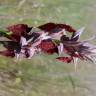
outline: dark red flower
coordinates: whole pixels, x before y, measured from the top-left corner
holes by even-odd
[[[63,62],[69,63],[74,59],[71,57],[57,57],[56,59]]]
[[[57,53],[58,55],[58,51],[57,47],[46,51],[48,54],[52,54]]]
[[[38,45],[39,49],[40,47],[42,51],[47,53],[48,52],[49,53],[54,52],[55,44],[50,40],[44,40]]]
[[[6,56],[9,57],[14,57],[15,55],[13,51],[7,50],[3,50],[5,51],[0,51],[0,55]]]
[[[51,23],[47,23],[43,25],[38,26],[39,29],[49,32],[49,33],[54,31],[54,29],[58,30],[59,29],[64,29],[69,32],[75,32],[77,31],[70,26],[71,25],[61,24],[53,23],[49,22]]]
[[[23,34],[26,36],[27,33],[31,31],[32,27],[28,27],[28,25],[26,24],[18,24],[14,25],[7,27],[7,30],[13,33],[9,36],[7,38],[11,39],[17,41],[15,40],[19,41],[20,40],[20,36]]]

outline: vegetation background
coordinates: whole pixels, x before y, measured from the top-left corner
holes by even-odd
[[[73,64],[70,64],[62,63],[54,59],[56,56],[56,54],[52,56],[51,56],[44,54],[40,54],[42,55],[32,57],[32,60],[26,60],[26,59],[16,63],[12,58],[8,58],[0,56],[0,96],[96,96],[96,65],[89,63],[91,62],[80,61],[78,62],[77,71],[78,72],[75,72]],[[82,27],[85,27],[85,31],[81,37],[81,39],[85,39],[88,38],[93,35],[96,34],[95,30],[96,28],[96,0],[0,0],[0,28],[5,28],[11,24],[24,23],[28,24],[30,26],[37,26],[48,22],[63,23],[68,24],[72,26],[76,29],[78,29]],[[0,46],[1,50],[4,47]]]

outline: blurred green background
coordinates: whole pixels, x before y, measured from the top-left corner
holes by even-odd
[[[32,60],[26,60],[26,59],[16,63],[13,58],[8,58],[0,56],[0,96],[96,96],[96,65],[92,64],[88,62],[79,61],[77,68],[77,72],[75,72],[73,64],[68,64],[62,63],[54,59],[56,56],[56,54],[52,56],[50,56],[45,54],[41,54],[33,57]],[[30,26],[37,26],[48,22],[61,23],[69,24],[70,25],[74,27],[72,28],[78,29],[85,26],[85,30],[81,38],[81,39],[85,39],[95,34],[96,22],[96,0],[0,0],[0,28],[5,28],[11,24],[24,23],[28,24]]]

